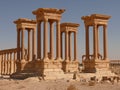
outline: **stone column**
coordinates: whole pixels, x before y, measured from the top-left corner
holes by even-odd
[[[99,26],[97,26],[97,46],[98,58],[99,56],[99,28],[98,30]]]
[[[37,59],[40,59],[41,61],[41,21],[38,21],[37,26]]]
[[[32,60],[31,59],[31,54],[30,56],[31,52],[31,45],[30,41],[31,33],[30,34],[31,30],[28,30],[28,61]]]
[[[53,21],[51,21],[50,24],[50,59],[53,60],[54,56],[54,34]]]
[[[77,34],[76,36],[77,32],[74,32],[74,59],[76,62],[77,58]]]
[[[69,59],[70,61],[72,56],[71,43],[71,35],[72,33],[70,31],[68,35],[69,39],[68,38],[69,45],[68,43],[69,49],[68,50],[70,51],[68,52],[69,54]]]
[[[56,31],[57,29],[56,33],[57,37],[56,35],[56,52],[57,50],[56,55],[57,53],[56,57],[57,55],[57,60],[60,60],[61,58],[61,43],[60,45],[61,40],[59,39],[61,39],[60,28],[60,21],[58,20],[56,24]]]
[[[85,25],[86,31],[86,60],[89,60],[89,26]]]
[[[107,45],[107,25],[104,25],[103,30],[104,28],[103,33],[103,39],[104,43],[103,41],[104,47],[103,45],[104,49],[104,60],[107,60],[108,58]]]
[[[4,62],[5,60],[4,64],[5,68],[4,66],[4,74],[8,73],[7,72],[7,63],[6,52],[4,55]]]
[[[0,67],[1,65],[0,70],[0,74],[1,76],[2,68],[2,54],[0,54]]]
[[[21,39],[22,37],[21,44],[21,48],[22,50],[21,55],[21,59],[24,60],[24,29],[22,29],[22,35]]]
[[[43,48],[44,52],[44,59],[48,59],[48,19],[45,19],[44,22],[44,50]]]
[[[68,31],[66,31],[65,34],[65,60],[68,61],[69,60],[68,53]]]
[[[94,55],[94,59],[98,59],[97,44],[97,27],[96,23],[93,27],[93,40],[94,44],[93,42]]]
[[[14,62],[16,59],[16,52],[14,50]]]
[[[21,30],[17,29],[17,60],[20,60],[20,31]]]
[[[11,61],[10,57],[10,53],[7,53],[7,74],[11,73],[10,72],[10,61]]]
[[[12,56],[12,52],[10,52],[10,63],[9,61],[10,66],[9,70],[10,70],[9,74],[11,74],[13,71],[13,63]]]
[[[32,59],[35,60],[36,58],[36,28],[34,28],[32,34],[33,34],[32,37]]]
[[[63,32],[61,32],[61,57],[63,60],[63,52],[62,54],[63,50],[62,43],[62,36],[63,38],[62,34],[63,36]]]
[[[16,72],[16,52],[14,52],[14,72]]]

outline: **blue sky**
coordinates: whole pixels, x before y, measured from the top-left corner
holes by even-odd
[[[120,39],[119,41],[120,36],[120,32],[119,28],[120,24],[120,0],[1,0],[0,5],[0,49],[4,49],[17,47],[16,46],[16,27],[14,23],[12,22],[15,20],[22,17],[25,18],[35,19],[35,17],[32,13],[32,11],[37,9],[38,8],[62,8],[66,9],[65,13],[63,14],[61,22],[70,22],[79,23],[80,25],[78,32],[78,56],[79,54],[78,58],[81,59],[81,57],[85,52],[85,39],[84,24],[82,20],[81,19],[82,16],[84,16],[95,13],[101,14],[105,14],[110,15],[112,16],[110,20],[109,19],[108,30],[108,42],[109,58],[112,59],[120,59]],[[100,31],[100,37],[102,37],[102,33]],[[100,45],[102,46],[102,42]]]

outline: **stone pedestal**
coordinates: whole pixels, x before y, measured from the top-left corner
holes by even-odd
[[[109,60],[97,60],[91,59],[93,60],[84,60],[83,62],[84,68],[84,72],[89,73],[94,73],[100,70],[104,70],[103,71],[105,70],[109,70]]]
[[[74,72],[78,71],[79,62],[77,61],[63,61],[62,65],[63,71],[67,73],[70,72]]]
[[[58,60],[47,60],[49,61],[45,60],[40,60],[42,61],[37,61],[35,65],[36,72],[38,72],[42,75],[40,76],[45,79],[50,79],[48,80],[53,79],[60,79],[64,78],[64,73],[62,69],[62,62]]]

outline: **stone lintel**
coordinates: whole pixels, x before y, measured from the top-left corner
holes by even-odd
[[[17,26],[18,29],[24,28],[25,29],[34,29],[32,28],[36,27],[36,20],[33,20],[25,18],[20,18],[15,21],[14,22]]]
[[[33,11],[32,13],[35,15],[37,15],[41,13],[49,13],[60,14],[64,13],[65,9],[61,9],[53,8],[38,8],[38,9]]]
[[[69,32],[75,32],[79,29],[78,28],[80,25],[76,23],[65,23],[67,22],[63,23],[59,26],[61,26],[61,32],[69,31],[67,32],[71,31]]]
[[[0,50],[0,54],[8,53],[17,52],[17,48],[14,48],[10,49]]]
[[[14,22],[15,24],[22,23],[31,23],[32,25],[32,23],[35,24],[36,24],[36,20],[34,20],[26,18],[20,18],[15,21]]]
[[[80,18],[85,21],[84,22],[84,23],[89,26],[93,26],[95,24],[100,25],[98,26],[103,25],[107,25],[108,20],[112,17],[111,16],[100,14],[92,14],[88,16],[84,16]]]
[[[44,19],[48,19],[49,21],[49,19],[54,20],[60,20],[61,18],[61,14],[64,13],[65,9],[61,9],[51,8],[40,8],[32,12],[35,16],[36,14],[37,20],[38,21],[44,21]]]

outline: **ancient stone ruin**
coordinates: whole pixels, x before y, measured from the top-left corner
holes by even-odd
[[[113,75],[109,69],[109,60],[107,51],[107,25],[108,21],[110,18],[110,16],[106,15],[97,14],[93,14],[89,16],[83,16],[82,19],[83,20],[85,25],[86,41],[86,54],[82,56],[83,69],[82,73],[79,73],[79,61],[77,57],[77,48],[78,50],[77,43],[77,36],[78,28],[80,25],[76,23],[66,22],[62,23],[60,22],[62,17],[62,15],[65,11],[64,9],[46,8],[38,8],[38,9],[32,12],[36,17],[36,20],[33,20],[24,18],[20,18],[14,21],[16,25],[17,31],[17,47],[13,49],[1,50],[0,53],[0,74],[3,75],[9,75],[13,78],[25,78],[31,76],[39,76],[43,78],[44,79],[52,79],[73,78],[73,77],[77,72],[77,76],[81,76],[86,77],[94,76]],[[104,43],[103,52],[103,56],[100,54],[99,49],[99,35],[98,30],[99,26],[103,26],[103,39]],[[93,28],[93,54],[90,54],[89,47],[89,27],[92,26]],[[25,31],[27,31],[28,38],[27,43],[27,48],[25,48]],[[63,46],[63,41],[65,41],[65,45]],[[65,47],[65,50],[62,48]],[[65,58],[62,57],[65,56]]]

